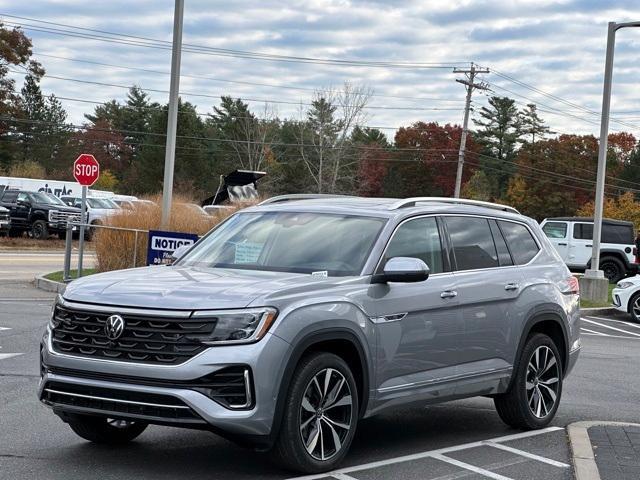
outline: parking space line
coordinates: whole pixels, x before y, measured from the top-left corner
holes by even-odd
[[[542,435],[548,433],[564,430],[562,427],[547,427],[547,428],[498,437],[486,440],[482,440],[429,451],[406,455],[398,457],[362,464],[355,466],[342,468],[334,471],[321,474],[315,474],[298,477],[293,477],[289,480],[315,480],[333,476],[336,474],[344,474],[386,466],[409,461],[418,460],[457,451],[483,446],[484,442],[489,441],[496,443],[500,443]]]
[[[358,480],[354,477],[352,477],[343,473],[336,473],[330,476],[338,480]]]
[[[590,316],[587,318],[594,319],[595,319],[603,321],[613,322],[625,325],[631,327],[640,329],[640,325],[635,323],[627,322],[619,320],[600,317]]]
[[[544,457],[530,453],[525,451],[490,441],[486,441],[484,444],[491,447],[499,449],[522,456],[534,460],[552,465],[561,468],[567,468],[571,467],[568,464]]]
[[[640,334],[632,332],[631,332],[621,329],[607,325],[591,320],[584,318],[582,318],[582,322],[583,321],[590,323],[606,328],[620,332],[638,337],[640,337]]]
[[[5,354],[0,354],[0,360],[7,359],[22,355],[22,353],[9,353]]]
[[[582,335],[589,336],[604,336],[608,338],[625,339],[625,340],[640,341],[640,338],[624,336],[620,335],[603,334],[597,333],[589,333],[583,332]]]
[[[585,333],[602,336],[609,336],[609,335],[599,332],[582,327],[581,329],[581,333]]]
[[[463,462],[454,459],[440,454],[434,454],[430,457],[450,464],[451,464],[463,469],[471,471],[487,477],[492,478],[496,480],[513,480],[509,477],[506,477],[488,470]]]

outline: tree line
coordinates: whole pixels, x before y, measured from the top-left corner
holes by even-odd
[[[235,169],[264,170],[268,174],[259,186],[265,194],[314,192],[396,197],[421,196],[453,196],[462,127],[425,119],[397,129],[391,135],[366,125],[369,120],[368,107],[373,92],[369,87],[346,84],[340,88],[317,90],[308,104],[301,104],[296,115],[281,119],[269,104],[253,110],[247,102],[226,95],[204,112],[191,102],[179,100],[176,151],[175,189],[196,199],[208,197],[217,189],[220,175]],[[20,29],[0,28],[0,174],[70,180],[72,162],[80,152],[94,154],[104,170],[98,187],[128,194],[153,194],[162,189],[168,105],[153,101],[143,89],[132,85],[124,101],[112,100],[92,106],[81,125],[72,125],[58,97],[44,94],[39,86],[45,70],[32,56],[32,43]],[[473,126],[467,141],[462,194],[467,198],[508,203],[536,218],[576,213],[587,206],[594,193],[598,140],[592,135],[551,132],[533,103],[521,108],[513,98],[493,96],[483,108],[473,112]],[[620,132],[609,135],[607,174],[607,196],[612,199],[623,195],[636,197],[640,190],[640,147],[632,133]],[[17,69],[24,72],[24,82],[18,87],[10,74]]]

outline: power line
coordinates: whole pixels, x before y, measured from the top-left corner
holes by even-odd
[[[453,66],[461,66],[469,62],[407,62],[373,61],[322,58],[284,55],[211,47],[193,44],[185,43],[182,50],[194,53],[273,61],[349,66],[412,69],[449,69]],[[6,17],[59,27],[63,29],[30,24],[22,22],[5,21],[5,23],[40,32],[71,36],[151,48],[171,49],[170,42],[152,38],[119,33],[87,28],[66,24],[7,14],[0,14],[0,17]]]
[[[364,106],[363,109],[386,110],[411,111],[457,111],[461,108],[447,107],[402,107],[380,106]],[[129,90],[132,86],[72,78],[47,74],[45,78],[49,78],[58,80],[118,88],[123,88]],[[242,100],[249,102],[256,102],[268,104],[270,103],[279,104],[313,106],[312,103],[289,101],[270,99],[260,99],[243,97]],[[189,96],[220,99],[223,95],[218,95],[197,93],[181,91],[180,95]],[[142,92],[167,93],[169,92],[166,90],[138,87]],[[15,70],[9,69],[12,73],[22,73]],[[352,107],[355,105],[343,105],[343,107]]]
[[[265,83],[226,79],[201,75],[185,74],[181,74],[181,77],[211,81],[272,88],[310,92],[312,93],[322,91],[322,88],[305,87],[290,85],[278,85]],[[51,58],[106,67],[122,69],[147,73],[169,75],[170,72],[128,66],[99,62],[88,60],[34,52],[34,56]],[[437,97],[423,97],[377,94],[374,93],[369,95],[373,97],[421,101],[452,102],[459,103],[459,99],[449,99]]]

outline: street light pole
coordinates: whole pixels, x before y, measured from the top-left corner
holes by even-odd
[[[175,0],[172,54],[170,88],[168,114],[163,188],[162,207],[162,228],[168,228],[171,210],[175,157],[178,106],[182,39],[183,23],[184,0]]]
[[[584,296],[591,300],[606,300],[606,281],[603,273],[599,268],[602,224],[605,182],[607,149],[612,81],[616,31],[622,28],[640,26],[640,22],[633,22],[623,23],[609,22],[608,29],[603,94],[597,175],[596,183],[592,253],[590,268],[585,273],[585,287]],[[602,288],[594,287],[599,280]]]

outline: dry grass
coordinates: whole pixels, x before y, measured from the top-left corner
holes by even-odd
[[[53,237],[46,240],[38,240],[30,238],[26,235],[21,237],[10,237],[6,236],[0,236],[0,250],[64,250],[65,246],[65,241]],[[85,244],[85,248],[91,248],[91,244]],[[77,241],[74,240],[74,247],[77,246]]]
[[[98,271],[108,271],[134,267],[134,251],[136,256],[135,266],[144,266],[146,262],[146,256],[148,237],[146,233],[138,233],[137,246],[134,232],[100,229],[95,236],[95,247],[97,260],[96,267]],[[220,222],[242,207],[226,210],[215,216],[203,216],[181,204],[192,203],[192,200],[184,197],[174,196],[170,222],[169,226],[166,230],[177,232],[192,233],[203,235]],[[125,210],[109,219],[109,226],[132,229],[145,230],[159,230],[161,222],[160,196],[150,197],[157,205],[149,206],[143,205],[131,211]]]

